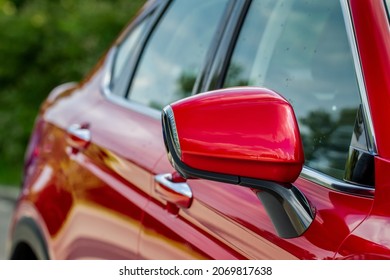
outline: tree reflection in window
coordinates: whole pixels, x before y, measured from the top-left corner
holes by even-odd
[[[304,146],[306,166],[310,167],[340,179],[343,177],[357,111],[360,103],[359,92],[352,57],[339,0],[320,1],[310,0],[254,0],[250,7],[235,47],[225,79],[224,87],[239,86],[245,85],[266,87],[277,92],[286,98],[293,106],[299,125]]]

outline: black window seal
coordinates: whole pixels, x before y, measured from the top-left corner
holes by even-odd
[[[237,5],[231,15],[229,21],[226,25],[224,35],[221,39],[220,43],[219,48],[214,57],[213,64],[210,68],[207,78],[203,84],[202,91],[208,91],[222,88],[224,81],[230,62],[236,44],[243,24],[252,1],[253,0],[247,0],[243,1],[238,1]]]

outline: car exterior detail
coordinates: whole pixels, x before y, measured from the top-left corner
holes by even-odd
[[[82,82],[64,84],[54,89],[42,105],[26,152],[24,180],[12,221],[8,246],[10,259],[390,259],[390,180],[390,133],[386,122],[390,103],[389,1],[353,0],[217,0],[211,1],[155,0],[148,2],[124,30],[87,77]]]

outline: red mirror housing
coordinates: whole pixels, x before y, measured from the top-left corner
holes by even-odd
[[[293,109],[289,102],[277,93],[268,89],[251,87],[244,87],[240,88],[232,88],[208,92],[184,99],[167,106],[163,111],[163,124],[164,138],[171,161],[175,168],[185,177],[197,177],[218,180],[219,173],[226,176],[218,181],[234,182],[242,177],[288,183],[294,182],[302,170],[304,159],[301,137]]]
[[[185,178],[201,178],[235,184],[255,190],[258,197],[262,202],[280,237],[287,238],[294,238],[300,236],[308,229],[315,217],[315,211],[303,193],[292,184],[298,177],[303,167],[304,157],[301,138],[294,112],[289,102],[278,94],[268,89],[244,87],[219,90],[197,95],[174,103],[164,108],[162,117],[163,125],[163,133],[169,159],[176,170]]]

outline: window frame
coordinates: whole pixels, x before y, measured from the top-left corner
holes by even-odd
[[[110,88],[111,94],[124,97],[125,93],[125,88],[124,88],[126,81],[126,74],[129,70],[129,66],[133,64],[145,37],[145,34],[149,27],[153,16],[153,11],[151,11],[131,26],[130,30],[124,34],[126,35],[122,37],[120,41],[119,39],[113,48],[114,55],[111,67],[111,77],[109,86]],[[143,24],[145,25],[140,32],[141,32],[138,36],[138,40],[133,44],[131,53],[127,59],[128,63],[123,65],[122,70],[118,77],[117,81],[114,81],[115,76],[115,71],[117,66],[119,53],[126,42],[133,35],[132,33]],[[114,88],[112,88],[114,82],[119,82],[114,84]]]
[[[356,39],[354,29],[349,3],[349,0],[340,0],[340,3],[344,19],[344,22],[352,55],[358,85],[363,117],[363,121],[367,138],[367,150],[361,152],[367,153],[373,157],[377,155],[376,139],[372,121],[371,112],[368,101],[368,97],[366,88]],[[305,166],[304,167],[300,176],[304,178],[317,183],[325,187],[338,191],[370,197],[373,197],[375,193],[375,186],[364,186],[342,181],[334,178],[319,171],[318,171]],[[349,156],[350,158],[352,152],[350,148]]]
[[[140,36],[140,40],[135,44],[134,49],[134,53],[131,57],[137,57],[142,50],[144,44],[147,39],[147,36],[150,32],[150,30],[158,18],[158,16],[161,12],[162,8],[161,1],[159,2],[153,2],[152,5],[145,8],[125,29],[119,36],[116,40],[113,45],[108,51],[104,67],[104,77],[102,85],[102,93],[106,96],[110,96],[115,93],[111,90],[112,77],[115,65],[117,53],[121,45],[131,34],[139,25],[149,18],[149,22],[147,22]],[[127,64],[123,68],[122,72],[130,72],[134,69],[134,60]],[[124,97],[126,92],[123,88],[121,93],[115,95]]]
[[[101,92],[106,99],[118,105],[156,119],[161,119],[161,111],[151,107],[133,101],[128,97],[131,86],[143,53],[150,37],[171,3],[174,2],[171,0],[154,1],[152,5],[138,15],[126,29],[125,35],[121,34],[112,48],[108,52],[104,64],[104,76],[101,85]],[[144,30],[134,55],[135,59],[131,64],[127,64],[124,70],[129,73],[126,82],[126,86],[123,90],[122,94],[113,94],[110,88],[113,66],[118,44],[126,37],[128,33],[144,19],[153,13],[152,18]],[[202,92],[202,86],[207,78],[210,71],[210,65],[214,65],[215,54],[217,53],[223,37],[226,32],[226,27],[231,20],[231,17],[237,7],[241,8],[241,1],[229,0],[226,8],[222,15],[217,27],[216,32],[206,53],[206,58],[201,65],[191,96]],[[249,0],[245,0],[247,3]]]
[[[231,15],[235,9],[239,6],[235,0],[227,0],[226,8],[222,13],[220,20],[217,24],[215,33],[212,38],[205,55],[204,61],[200,64],[200,68],[197,74],[194,86],[192,92],[190,96],[203,92],[202,90],[202,85],[204,81],[208,76],[210,65],[212,65],[214,61],[216,53],[219,47],[224,33],[225,33],[226,27],[230,21]],[[167,11],[172,3],[173,5],[174,0],[166,0],[163,5],[163,7],[148,31],[146,38],[142,43],[142,47],[140,51],[137,55],[137,60],[132,70],[131,77],[128,82],[128,84],[125,95],[126,102],[141,106],[141,108],[145,108],[153,110],[160,112],[160,110],[150,107],[144,104],[139,103],[131,99],[131,89],[133,82],[134,78],[136,75],[140,64],[142,60],[142,56],[147,47],[150,38]]]
[[[236,43],[244,21],[252,0],[245,0],[230,6],[230,10],[225,11],[221,20],[219,30],[221,35],[217,38],[213,38],[212,44],[210,46],[205,63],[201,68],[195,84],[193,94],[222,88],[223,84]],[[376,138],[375,136],[364,78],[350,10],[349,0],[340,0],[345,26],[352,55],[362,108],[364,123],[366,131],[368,148],[366,152],[374,158],[377,154]],[[319,185],[333,190],[360,196],[373,197],[375,193],[375,186],[365,186],[343,181],[332,177],[314,169],[304,166],[300,176],[300,178],[308,180]],[[111,78],[108,69],[111,69],[115,52],[115,45],[107,54],[105,75],[102,85],[102,91],[104,96],[110,101],[119,105],[157,119],[161,119],[161,114],[159,110],[132,101],[123,97],[111,94],[107,87],[107,83]],[[138,61],[124,70],[129,72],[127,93],[132,81],[137,68],[139,58],[151,33],[171,1],[162,1],[151,8],[156,9],[148,27],[144,31],[145,34],[136,55]],[[140,15],[130,26],[129,30],[148,14],[149,9]]]
[[[361,101],[364,125],[367,137],[367,150],[360,150],[359,152],[365,153],[374,158],[377,154],[376,142],[366,88],[357,44],[355,36],[354,28],[348,0],[339,0],[343,16],[346,33],[353,59],[354,69],[357,81],[360,100]],[[375,186],[370,186],[353,183],[337,179],[320,171],[304,166],[299,178],[306,179],[319,185],[333,190],[356,195],[369,197],[373,197],[375,192]],[[213,68],[215,72],[211,72],[209,76],[214,77],[217,73],[220,77],[216,83],[207,83],[207,90],[218,89],[223,88],[224,80],[227,74],[230,63],[238,37],[243,25],[245,16],[249,9],[250,3],[242,13],[242,20],[238,23],[239,25],[235,31],[228,35],[231,41],[229,45],[222,50],[222,54],[226,56],[223,61],[216,61],[221,65],[214,65]],[[349,158],[354,151],[351,148],[347,157]],[[347,168],[351,168],[349,165],[344,172],[347,173]],[[252,0],[247,2],[252,2]]]

